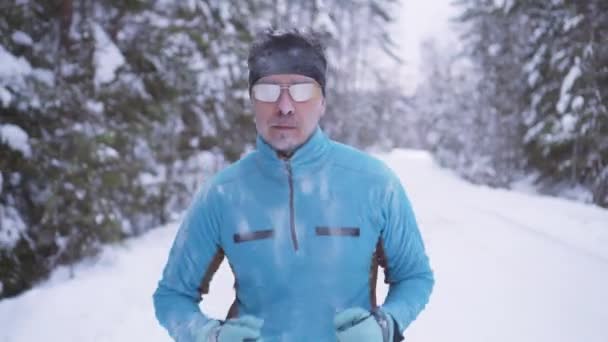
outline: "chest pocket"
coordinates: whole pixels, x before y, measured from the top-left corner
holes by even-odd
[[[233,240],[235,244],[251,241],[266,239],[273,238],[274,236],[274,230],[270,229],[265,230],[253,231],[249,232],[235,233],[233,236]]]
[[[230,235],[230,244],[228,244],[227,255],[236,280],[239,296],[250,305],[255,305],[266,296],[269,288],[265,285],[271,277],[278,283],[278,279],[272,275],[277,274],[279,264],[282,259],[282,255],[276,247],[279,242],[280,235],[273,229],[263,229],[250,231],[234,232]]]
[[[315,228],[315,234],[318,236],[333,236],[354,237],[360,237],[360,228],[356,227],[335,227],[319,226]]]
[[[312,247],[316,258],[322,268],[330,272],[341,270],[346,270],[357,271],[366,269],[372,252],[369,242],[369,237],[365,235],[363,230],[357,226],[315,226]]]
[[[227,251],[229,260],[236,271],[240,271],[243,275],[249,270],[264,267],[264,265],[271,265],[276,257],[274,247],[277,243],[277,235],[274,229],[257,230],[240,232],[234,232],[231,237],[232,242],[230,247]]]

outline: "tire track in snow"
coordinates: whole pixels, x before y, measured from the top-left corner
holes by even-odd
[[[571,250],[579,255],[588,257],[597,261],[608,264],[608,258],[604,257],[575,244],[538,229],[532,226],[497,212],[485,208],[473,207],[468,207],[475,211],[500,220],[507,223],[511,226],[527,233],[559,245]]]

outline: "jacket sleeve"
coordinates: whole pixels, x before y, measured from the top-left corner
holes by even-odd
[[[424,246],[411,205],[401,184],[396,176],[392,175],[391,181],[386,192],[381,219],[383,223],[382,240],[386,265],[386,276],[385,280],[389,285],[389,291],[382,308],[386,312],[393,318],[401,334],[418,315],[428,302],[434,283],[434,278]]]
[[[201,312],[198,305],[201,300],[202,293],[206,293],[206,288],[213,272],[217,269],[223,255],[220,247],[219,228],[219,213],[215,208],[219,204],[214,201],[212,192],[205,186],[198,192],[186,213],[171,248],[167,262],[157,288],[153,296],[153,300],[156,316],[161,325],[166,328],[173,339],[179,342],[188,342],[195,341],[196,333],[210,319]]]

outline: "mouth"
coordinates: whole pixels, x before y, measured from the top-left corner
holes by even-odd
[[[281,130],[292,130],[296,129],[296,127],[291,125],[274,125],[270,128]]]

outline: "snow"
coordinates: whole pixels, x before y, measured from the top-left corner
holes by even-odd
[[[20,127],[16,125],[12,124],[2,124],[0,127],[0,142],[5,143],[15,151],[19,151],[26,157],[31,157],[31,148],[28,141],[29,138],[27,133]]]
[[[21,235],[25,230],[25,224],[16,210],[12,207],[0,204],[0,250],[9,250],[13,248],[18,241]]]
[[[0,86],[0,106],[4,107],[8,107],[13,97],[11,93],[4,87]]]
[[[608,319],[608,251],[605,247],[608,242],[608,211],[591,205],[515,191],[499,190],[469,184],[456,177],[454,173],[440,168],[425,151],[397,150],[381,156],[401,177],[414,206],[436,278],[436,286],[428,306],[406,332],[406,341],[529,342],[547,341],[558,342],[575,341],[608,342],[608,330],[604,327]],[[142,237],[106,248],[100,257],[80,263],[72,269],[63,268],[56,271],[50,280],[18,297],[0,302],[0,341],[171,341],[155,320],[151,297],[161,273],[176,232],[176,224],[171,224],[152,231]],[[202,305],[204,312],[214,317],[224,317],[234,297],[234,283],[227,264],[223,263],[213,280]],[[378,292],[381,301],[386,297],[387,288],[379,271]]]
[[[565,32],[569,31],[574,28],[577,27],[580,22],[584,19],[584,14],[580,14],[573,17],[569,18],[568,18],[564,21],[564,25],[563,30]]]
[[[529,86],[532,87],[534,87],[539,79],[540,79],[540,73],[536,70],[535,70],[528,74],[528,76],[527,81]]]
[[[493,3],[493,7],[500,8],[504,8],[505,13],[507,13],[513,5],[514,0],[494,0]]]
[[[577,117],[571,114],[566,114],[560,119],[562,128],[563,131],[566,132],[571,133],[569,132],[574,132],[578,119]]]
[[[45,83],[49,86],[54,86],[54,76],[52,71],[47,69],[34,68],[32,74],[36,79]]]
[[[15,80],[21,79],[22,76],[29,74],[32,70],[31,66],[24,57],[17,57],[13,55],[9,52],[0,44],[0,79],[4,82],[11,83],[11,81],[15,82]]]
[[[125,63],[125,58],[117,47],[108,36],[104,30],[98,24],[94,24],[93,28],[96,45],[94,56],[95,71],[94,82],[96,86],[110,82],[115,79],[117,69]]]
[[[500,44],[496,43],[492,44],[487,48],[487,50],[489,55],[493,57],[498,56],[502,48]]]
[[[119,153],[113,148],[109,146],[103,145],[101,146],[100,146],[97,152],[97,155],[100,160],[104,162],[112,160],[120,158],[119,157]]]
[[[18,85],[21,86],[24,82],[24,77],[30,75],[50,86],[54,85],[54,77],[52,71],[45,69],[33,68],[27,60],[23,57],[18,57],[12,54],[8,51],[0,43],[0,82],[1,80],[0,87],[2,83],[9,84],[14,87]]]
[[[587,188],[579,184],[574,186],[567,182],[562,185],[556,185],[552,190],[551,194],[557,197],[569,199],[583,203],[593,203],[593,193]],[[509,185],[510,188],[519,192],[524,192],[530,194],[537,194],[542,192],[542,186],[538,182],[541,177],[539,172],[529,174],[514,181]]]
[[[103,102],[91,100],[87,100],[85,105],[87,109],[93,113],[99,114],[103,113],[105,107]]]
[[[544,128],[544,123],[542,122],[538,122],[527,131],[524,137],[524,143],[528,143],[529,142],[540,134]]]
[[[580,66],[580,62],[578,58],[575,63],[571,68],[565,77],[562,83],[560,91],[560,98],[558,101],[556,108],[559,113],[565,113],[570,102],[571,97],[570,92],[575,81],[580,77],[581,73]]]
[[[585,102],[584,98],[582,96],[578,96],[574,98],[571,105],[573,110],[575,111],[579,111],[583,106]]]
[[[31,37],[22,31],[14,31],[11,37],[14,42],[21,45],[27,46],[31,46],[33,43],[33,41]]]
[[[159,167],[158,169],[158,173],[155,174],[146,172],[147,173],[143,173],[139,176],[139,180],[140,184],[148,187],[154,185],[158,185],[162,183],[162,182],[166,180],[166,171],[164,167]]]

